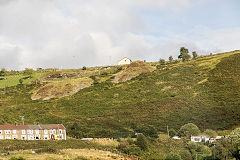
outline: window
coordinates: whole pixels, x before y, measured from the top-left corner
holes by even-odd
[[[44,139],[47,140],[48,140],[48,135],[44,135]]]
[[[13,130],[13,134],[16,134],[16,130]]]
[[[11,131],[9,130],[5,130],[5,134],[11,134]]]
[[[0,130],[0,134],[2,134],[2,130]]]
[[[61,139],[63,139],[63,134],[60,134],[59,137]]]
[[[56,130],[54,128],[52,131],[52,134],[56,134]]]
[[[59,134],[62,134],[63,133],[61,128],[59,131]]]
[[[28,132],[27,130],[28,134],[33,134],[33,130],[28,130]]]
[[[24,130],[22,130],[22,134],[26,134],[26,131]]]
[[[13,135],[12,138],[13,139],[17,139],[19,137],[17,135]]]
[[[48,134],[48,130],[44,130],[44,134]]]
[[[26,140],[26,135],[22,135],[21,138],[22,140]]]
[[[50,134],[53,134],[53,132],[51,128],[50,130]]]
[[[3,139],[3,137],[4,136],[0,135],[0,139]]]
[[[39,135],[37,134],[39,134],[39,130],[35,130],[35,134]]]
[[[34,140],[34,136],[32,135],[28,135],[28,140]]]
[[[40,140],[40,135],[36,135],[35,138],[36,140]]]
[[[11,135],[5,135],[5,139],[11,139]]]

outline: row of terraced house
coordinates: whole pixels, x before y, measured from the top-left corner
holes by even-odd
[[[11,125],[7,124],[9,125],[0,125],[0,140],[6,139],[10,139],[29,140],[66,140],[66,128],[61,124],[49,124],[29,125]]]

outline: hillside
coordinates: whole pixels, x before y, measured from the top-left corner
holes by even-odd
[[[159,131],[166,132],[167,125],[171,128],[178,129],[185,123],[193,122],[202,129],[211,129],[218,130],[229,129],[239,125],[240,121],[240,111],[239,107],[240,101],[240,51],[233,52],[199,57],[195,60],[184,62],[176,61],[167,63],[166,65],[160,66],[156,63],[148,63],[143,69],[148,70],[139,72],[126,82],[122,81],[119,84],[114,82],[115,78],[124,73],[128,73],[130,65],[121,67],[115,66],[89,68],[85,71],[80,70],[37,72],[33,74],[33,78],[26,81],[22,85],[18,85],[18,80],[4,88],[5,79],[0,81],[1,90],[0,91],[0,123],[9,123],[20,122],[19,116],[25,116],[25,123],[62,123],[67,126],[70,135],[78,135],[78,137],[108,137],[125,136],[133,133],[138,126],[145,125],[152,125]],[[80,86],[81,90],[77,89],[79,84],[65,96],[55,96],[50,99],[43,101],[45,95],[38,98],[33,98],[38,100],[33,100],[30,98],[48,85],[55,84],[62,87],[62,84],[76,82],[82,78],[92,79],[86,88]],[[56,72],[59,73],[78,73],[70,76],[63,74],[57,78],[49,76]],[[75,122],[78,130],[70,130]],[[60,88],[53,88],[52,94]],[[59,90],[69,90],[64,87]]]

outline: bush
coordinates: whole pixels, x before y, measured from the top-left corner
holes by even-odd
[[[139,134],[141,135],[138,135],[137,139],[136,144],[139,148],[142,148],[140,149],[145,151],[148,150],[148,143],[146,138],[143,134]]]
[[[167,155],[166,160],[181,160],[181,156],[177,154],[173,153],[171,153]]]
[[[134,144],[126,146],[123,150],[123,152],[129,155],[135,155],[139,156],[141,154],[141,150],[137,145]]]
[[[169,132],[169,136],[172,137],[176,136],[178,134],[174,129],[170,129]]]
[[[159,61],[160,65],[165,65],[165,60],[164,59],[160,59]]]
[[[142,133],[146,136],[148,136],[154,138],[158,138],[158,134],[157,131],[153,126],[149,125],[145,125],[141,126],[135,130],[137,131],[135,132]]]
[[[82,70],[86,70],[87,69],[85,65],[84,67],[83,65]]]
[[[192,158],[192,157],[191,153],[187,150],[182,150],[182,152],[181,150],[179,154],[181,157],[181,159],[186,160],[191,160]]]

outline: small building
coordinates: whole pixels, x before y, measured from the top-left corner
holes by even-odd
[[[122,65],[131,64],[132,61],[128,58],[126,57],[122,59],[118,62],[118,65]]]
[[[9,139],[29,140],[66,140],[66,128],[61,124],[49,124],[29,125],[12,125],[8,124],[6,125],[0,125],[0,140]]]
[[[173,136],[172,139],[178,140],[182,139],[178,136]]]
[[[191,136],[191,138],[190,138],[192,142],[208,142],[209,141],[209,137],[205,136]]]

